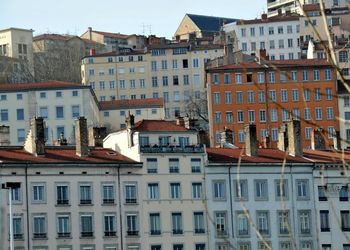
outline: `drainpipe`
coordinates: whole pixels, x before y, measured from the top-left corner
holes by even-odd
[[[120,249],[122,250],[124,249],[123,242],[123,226],[122,208],[121,204],[122,202],[121,195],[121,191],[120,174],[120,167],[119,165],[117,170],[118,190],[118,195],[119,213],[119,221],[120,239]]]
[[[234,228],[233,213],[233,209],[232,192],[232,185],[231,181],[232,183],[231,176],[231,167],[233,166],[229,166],[228,172],[229,178],[229,195],[230,199],[229,197],[230,203],[230,211],[231,221],[232,239],[234,236]]]

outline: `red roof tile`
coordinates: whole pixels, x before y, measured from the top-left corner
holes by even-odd
[[[74,88],[90,88],[89,86],[85,86],[78,83],[76,83],[57,81],[52,80],[50,81],[45,82],[27,83],[22,83],[4,84],[0,84],[0,92],[4,91],[8,92],[15,91],[27,91],[31,90],[50,89],[62,89],[69,88],[67,89]]]
[[[312,11],[320,11],[320,4],[316,3],[317,4],[305,4],[303,5],[303,9],[305,12]]]
[[[40,163],[63,163],[67,162],[92,163],[134,163],[136,162],[110,149],[98,148],[91,149],[89,157],[80,157],[76,155],[75,147],[63,146],[65,147],[47,147],[45,150],[45,156],[41,156],[37,157],[27,152],[21,147],[0,147],[0,161],[7,163],[21,162]]]
[[[92,32],[95,32],[96,33],[104,36],[113,38],[118,39],[126,39],[130,36],[128,35],[117,33],[115,33],[105,32],[92,30]]]
[[[159,120],[141,120],[135,124],[135,129],[136,131],[145,132],[186,132],[191,131],[182,126],[176,125],[176,122],[171,121]]]
[[[99,103],[101,108],[101,110],[112,110],[119,109],[140,108],[150,108],[163,107],[164,103],[163,98],[146,98],[148,99],[121,100],[106,101],[102,101]]]

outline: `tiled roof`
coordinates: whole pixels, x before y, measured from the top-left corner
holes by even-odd
[[[305,4],[303,5],[303,9],[305,12],[312,11],[320,11],[320,4],[316,3],[317,4]]]
[[[117,33],[115,33],[105,32],[92,30],[92,32],[94,32],[101,35],[112,38],[117,39],[126,39],[130,36],[128,35]]]
[[[83,57],[84,60],[84,58],[95,57],[101,57],[118,56],[122,56],[127,55],[125,56],[132,55],[142,55],[146,54],[145,50],[132,50],[127,52],[125,51],[115,51],[103,53],[100,54],[90,55]]]
[[[76,155],[75,147],[64,146],[60,147],[46,147],[44,156],[39,156],[37,157],[27,152],[21,147],[0,147],[0,162],[9,163],[21,162],[38,163],[67,163],[71,162],[88,163],[135,163],[134,161],[114,151],[109,149],[97,148],[91,149],[88,157],[80,157]]]
[[[257,24],[266,23],[281,22],[298,21],[300,17],[298,16],[272,16],[274,17],[269,17],[265,19],[261,19],[239,20],[237,21],[237,25],[242,25]]]
[[[231,64],[212,68],[208,69],[211,70],[215,71],[216,70],[239,69],[254,69],[267,68],[263,66],[266,65],[270,68],[272,69],[276,67],[278,68],[293,67],[301,67],[328,66],[332,66],[332,64],[326,60],[324,59],[297,59],[295,60],[269,60],[267,61],[263,60],[260,64],[257,62],[244,62],[237,64]]]
[[[64,41],[68,40],[73,37],[73,36],[57,34],[43,34],[33,37],[33,41],[46,40],[60,40]]]
[[[45,82],[27,83],[22,83],[4,84],[0,84],[0,92],[8,92],[29,91],[34,90],[53,89],[63,89],[80,88],[78,89],[85,88],[90,88],[89,86],[85,86],[78,83],[76,83],[57,81],[52,80],[50,81]]]
[[[231,23],[236,21],[237,19],[222,17],[209,16],[192,14],[186,14],[197,26],[201,31],[218,32],[219,32],[221,28],[224,23]]]
[[[141,120],[135,124],[135,130],[141,132],[186,132],[191,131],[182,126],[176,125],[176,123],[172,121],[158,120]]]
[[[286,163],[342,163],[343,161],[348,162],[350,161],[350,151],[345,151],[343,155],[342,152],[338,151],[326,150],[315,150],[307,149],[303,151],[303,156],[296,156],[298,157],[291,156],[286,153],[277,149],[258,149],[258,153],[257,156],[246,156],[243,149],[237,149],[215,148],[207,148],[208,157],[209,163],[238,163],[240,158],[242,163],[282,163],[286,159]]]
[[[115,110],[122,109],[143,108],[156,108],[163,107],[164,103],[163,98],[149,98],[145,99],[135,99],[131,100],[131,99],[126,100],[122,100],[104,101],[99,102],[101,110]]]

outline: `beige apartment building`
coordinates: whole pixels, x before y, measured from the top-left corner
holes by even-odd
[[[82,59],[81,71],[83,85],[90,85],[94,90],[97,97],[100,101],[114,100],[155,98],[164,97],[165,117],[171,119],[191,113],[190,106],[201,102],[205,96],[204,65],[209,60],[223,55],[223,48],[219,45],[215,45],[201,44],[197,45],[189,43],[175,43],[171,44],[166,44],[152,45],[143,50],[133,50],[109,53],[97,55],[93,54]]]
[[[15,67],[18,67],[18,70],[22,70],[21,67],[26,67],[34,77],[33,54],[32,44],[33,42],[33,30],[15,28],[11,28],[0,30],[0,56],[5,56],[19,59],[22,61]]]

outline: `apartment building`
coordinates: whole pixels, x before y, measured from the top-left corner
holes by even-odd
[[[331,64],[324,59],[315,59],[311,60],[294,60],[274,61],[262,60],[254,62],[245,62],[209,68],[207,70],[207,83],[210,115],[210,134],[211,145],[216,145],[220,143],[220,133],[228,129],[232,131],[232,143],[242,148],[244,141],[243,123],[256,123],[259,136],[258,140],[262,146],[265,136],[269,137],[269,146],[276,147],[277,145],[279,128],[287,121],[292,118],[301,120],[302,148],[310,148],[311,132],[316,128],[321,128],[327,135],[329,143],[332,144],[333,131],[339,131],[338,112],[338,100],[336,96],[336,74]]]
[[[5,56],[15,58],[20,60],[16,67],[18,71],[28,70],[33,78],[34,75],[33,52],[32,46],[33,38],[33,30],[14,28],[9,28],[0,30],[0,56]],[[20,67],[24,67],[26,69],[23,69]]]
[[[350,94],[346,87],[347,86],[349,86],[349,81],[345,81],[343,84],[343,82],[339,80],[338,82],[337,91],[338,96],[339,118],[340,132],[341,144],[342,148],[348,148],[350,145]]]
[[[135,123],[143,119],[152,120],[162,120],[165,118],[164,109],[164,103],[163,98],[149,98],[147,99],[121,100],[105,101],[99,102],[100,110],[100,116],[101,126],[106,127],[110,131],[115,131],[126,127],[126,119],[131,113],[135,118]]]
[[[50,249],[65,250],[69,249],[92,250],[141,249],[142,240],[139,236],[142,229],[138,215],[141,210],[139,200],[132,195],[139,182],[140,177],[137,173],[142,169],[142,164],[136,162],[111,150],[87,146],[87,123],[85,118],[79,118],[76,122],[77,147],[62,146],[54,147],[45,145],[43,118],[35,118],[31,122],[32,134],[28,137],[24,147],[0,147],[0,158],[2,166],[0,171],[2,187],[10,186],[14,187],[10,189],[0,189],[1,210],[0,217],[1,224],[0,239],[3,249],[10,249],[10,235],[8,226],[10,217],[8,191],[12,193],[12,214],[14,249],[29,250]]]
[[[68,141],[68,143],[74,143],[74,118],[81,116],[85,116],[88,120],[88,126],[99,126],[99,109],[97,100],[92,90],[87,86],[83,86],[79,84],[55,81],[48,81],[48,82],[25,84],[0,84],[0,125],[10,126],[10,145],[23,145],[29,129],[30,124],[29,120],[35,116],[39,116],[44,118],[46,123],[45,132],[45,137],[48,145],[52,145],[62,134]]]
[[[244,53],[257,55],[260,49],[265,49],[272,60],[296,59],[300,58],[300,43],[299,39],[300,35],[300,26],[299,22],[300,16],[296,14],[288,14],[269,17],[266,14],[262,14],[261,19],[239,20],[233,23],[227,24],[222,27],[230,41],[233,42],[235,52],[240,50]]]
[[[209,249],[221,250],[226,249],[300,249],[304,250],[319,249],[325,250],[334,249],[349,249],[349,185],[342,169],[350,158],[348,153],[342,156],[336,151],[301,150],[300,134],[292,127],[289,136],[288,152],[272,149],[258,149],[256,143],[256,135],[255,126],[247,125],[246,149],[212,148],[207,149],[209,163],[206,168],[206,182],[208,202],[208,213],[211,223],[209,227]],[[301,126],[296,122],[290,122],[288,126]]]
[[[159,120],[143,120],[134,124],[133,115],[128,118],[127,128],[123,130],[110,134],[104,139],[103,148],[110,148],[136,161],[144,164],[142,175],[142,182],[139,186],[142,208],[139,212],[143,219],[142,248],[155,250],[166,249],[178,250],[191,249],[201,250],[209,249],[208,242],[208,225],[206,205],[204,169],[204,165],[206,161],[206,154],[204,146],[199,144],[197,131],[191,130],[184,127],[184,121],[180,118],[177,123]]]
[[[237,20],[233,18],[200,15],[192,14],[185,14],[176,31],[174,35],[174,38],[179,41],[180,40],[188,40],[196,38],[212,38],[220,32],[222,25],[229,23],[235,22]]]
[[[223,55],[223,51],[222,46],[218,45],[201,44],[197,45],[189,43],[174,43],[170,44],[149,45],[146,50],[132,50],[96,55],[91,55],[82,59],[82,81],[83,85],[90,85],[94,90],[97,97],[100,101],[129,99],[164,98],[165,114],[166,118],[173,119],[178,116],[184,116],[192,111],[188,108],[193,104],[199,103],[205,95],[204,72],[204,64],[209,60]]]

